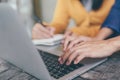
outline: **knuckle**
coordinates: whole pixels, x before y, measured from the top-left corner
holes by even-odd
[[[63,54],[63,59],[66,60],[67,59],[67,55],[69,54],[65,54],[64,56]]]
[[[71,62],[73,58],[71,55],[68,59],[68,61],[70,61]]]
[[[75,43],[75,41],[71,42],[71,45],[74,45]]]
[[[73,54],[68,58],[71,60],[75,59],[77,56],[77,54]]]
[[[80,52],[77,50],[75,50],[75,54],[78,54]]]
[[[84,52],[85,53],[80,54],[85,57],[89,57],[89,54]]]

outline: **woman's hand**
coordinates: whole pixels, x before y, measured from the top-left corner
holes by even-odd
[[[92,41],[93,39],[93,38],[85,36],[81,36],[71,35],[73,36],[68,36],[65,38],[63,43],[64,47],[64,51],[66,51],[70,49],[76,45],[76,44],[87,41]]]
[[[33,28],[32,33],[32,39],[43,39],[52,37],[54,34],[55,29],[52,27],[46,27],[48,26],[45,27],[38,23],[37,22]]]
[[[101,41],[96,41],[84,42],[80,43],[73,47],[62,55],[59,59],[59,62],[62,64],[66,62],[66,65],[70,65],[73,60],[74,62],[74,64],[78,64],[81,60],[87,57],[92,58],[99,58],[106,57],[112,55],[112,53],[113,53],[118,50],[116,49],[115,45],[114,47],[111,40],[103,40]]]

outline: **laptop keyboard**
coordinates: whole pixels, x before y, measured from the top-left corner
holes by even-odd
[[[83,66],[83,64],[80,64],[80,63],[76,65],[72,63],[72,64],[68,66],[64,64],[60,64],[58,61],[58,56],[53,55],[46,52],[40,51],[39,51],[42,58],[44,62],[47,67],[48,70],[51,76],[57,79],[60,79],[58,78],[62,77],[67,74]]]

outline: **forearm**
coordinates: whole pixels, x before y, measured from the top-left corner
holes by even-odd
[[[120,49],[120,36],[110,39],[109,40],[111,44],[115,47],[116,51],[119,51]]]
[[[113,32],[110,28],[104,27],[106,28],[102,28],[99,32],[95,38],[97,40],[103,40],[107,38],[112,34],[113,34]]]

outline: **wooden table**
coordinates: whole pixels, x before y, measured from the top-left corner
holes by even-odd
[[[117,52],[117,53],[113,55],[110,57],[109,58],[107,61],[100,65],[96,67],[91,70],[90,70],[82,75],[74,79],[75,80],[120,80],[120,52]],[[11,64],[6,61],[5,61],[1,59],[0,60],[0,80],[39,80],[34,77],[30,75],[22,70]]]

